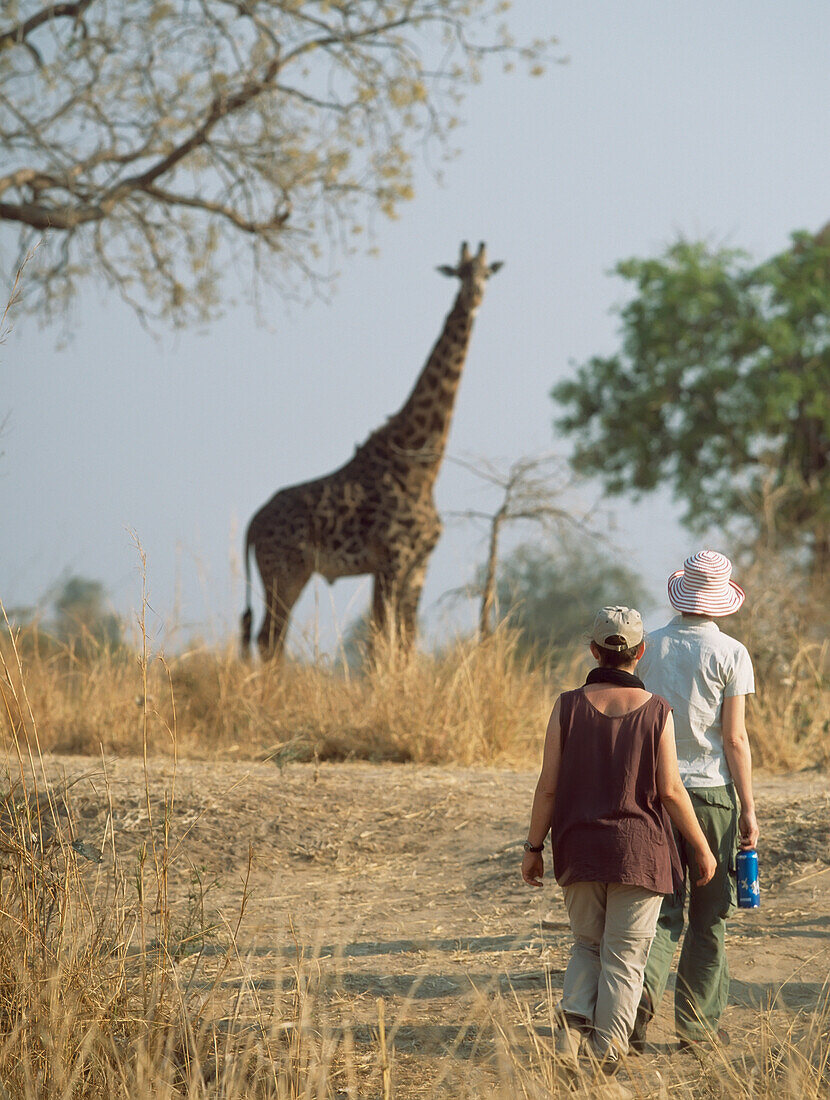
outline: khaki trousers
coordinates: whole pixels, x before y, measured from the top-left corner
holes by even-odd
[[[591,1040],[598,1058],[626,1053],[643,987],[643,976],[663,897],[642,887],[615,883],[577,882],[564,887],[563,891],[574,941],[565,975],[560,1010],[571,1025],[591,1032]]]

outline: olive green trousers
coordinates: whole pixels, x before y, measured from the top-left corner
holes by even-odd
[[[655,1012],[666,989],[676,948],[682,936],[683,942],[677,969],[675,993],[675,1025],[678,1038],[696,1040],[715,1034],[728,997],[729,975],[725,949],[726,918],[734,911],[736,902],[735,863],[738,839],[738,804],[733,785],[688,790],[696,816],[718,862],[714,878],[702,888],[694,884],[698,874],[693,853],[683,838],[675,830],[675,838],[684,868],[685,882],[681,889],[664,899],[645,970],[644,986]],[[688,923],[684,934],[684,909],[688,895]]]

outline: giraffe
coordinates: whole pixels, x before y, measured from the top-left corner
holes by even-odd
[[[457,266],[439,266],[440,273],[460,280],[460,288],[435,345],[402,408],[361,444],[347,463],[327,476],[279,490],[250,520],[245,539],[246,609],[242,617],[242,652],[248,655],[252,626],[250,552],[252,548],[265,590],[266,613],[257,639],[262,658],[281,656],[291,611],[312,574],[320,573],[329,583],[341,577],[365,574],[373,575],[372,621],[375,631],[393,625],[404,648],[410,647],[415,635],[417,611],[429,557],[443,529],[433,498],[433,488],[445,449],[454,403],[467,353],[474,318],[482,299],[487,279],[503,265],[499,262],[488,264],[484,242],[474,256],[464,242]]]

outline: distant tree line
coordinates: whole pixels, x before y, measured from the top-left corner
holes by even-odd
[[[105,587],[101,582],[77,575],[70,575],[59,583],[45,610],[34,608],[11,608],[6,611],[12,629],[21,629],[25,646],[37,645],[49,649],[70,654],[77,659],[87,660],[106,652],[111,654],[122,649],[124,645],[124,623],[108,606]]]

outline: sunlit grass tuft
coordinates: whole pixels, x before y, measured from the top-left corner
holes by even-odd
[[[146,748],[152,753],[172,753],[174,726],[179,754],[193,758],[269,758],[275,761],[359,759],[468,765],[499,764],[532,769],[538,765],[545,723],[557,693],[581,683],[589,662],[581,651],[563,655],[556,664],[543,664],[521,653],[517,634],[504,623],[488,640],[460,639],[439,653],[415,652],[407,659],[382,637],[374,658],[358,674],[337,663],[285,661],[282,665],[240,661],[233,647],[196,648],[166,657],[100,649],[81,658],[69,648],[38,642],[36,635],[20,635],[15,646],[25,659],[27,694],[37,718],[41,748],[56,752],[139,754]],[[759,677],[757,694],[748,701],[748,725],[756,765],[771,772],[829,765],[830,755],[830,653],[826,645],[805,643],[787,664],[786,675]],[[7,734],[33,734],[31,715],[11,697],[6,703],[0,723]],[[7,634],[0,644],[18,692],[22,677]]]

